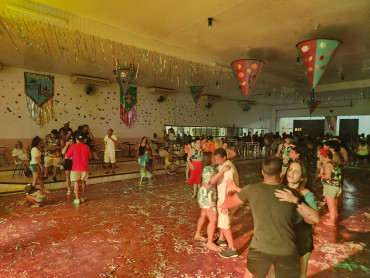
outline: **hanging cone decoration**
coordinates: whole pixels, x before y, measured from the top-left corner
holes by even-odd
[[[264,64],[264,61],[252,59],[240,59],[242,60],[237,60],[231,63],[231,67],[233,71],[235,77],[238,83],[238,85],[245,97],[247,99],[251,93],[256,82],[261,72],[262,68]]]
[[[204,87],[202,86],[189,86],[189,88],[191,92],[194,102],[197,104],[203,91]]]
[[[120,118],[130,129],[134,123],[137,119],[137,87],[131,87],[130,85],[132,78],[134,72],[129,69],[118,69],[113,71],[116,77],[116,79],[119,84],[120,88]]]
[[[337,40],[321,39],[314,40],[310,40],[301,42],[296,45],[299,54],[304,66],[307,77],[311,85],[311,87],[313,90],[318,83],[322,76],[335,50],[342,42]]]
[[[306,102],[310,113],[311,115],[318,106],[321,102],[319,101],[313,100],[308,101]]]
[[[54,92],[54,77],[50,75],[46,75],[26,72],[24,73],[25,79],[25,89],[27,108],[27,113],[36,123],[40,127],[42,127],[54,118],[53,100]]]

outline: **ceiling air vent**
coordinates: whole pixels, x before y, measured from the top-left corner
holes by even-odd
[[[239,100],[238,103],[239,105],[244,106],[246,102],[246,100]],[[247,100],[248,105],[256,105],[256,101]]]
[[[107,79],[93,77],[87,76],[78,75],[74,75],[71,77],[71,81],[74,83],[78,83],[92,85],[104,86],[109,85],[110,81]]]
[[[200,97],[200,101],[201,100],[209,102],[214,102],[221,101],[222,99],[222,97],[214,95],[201,95]]]
[[[155,87],[149,87],[148,89],[148,93],[153,94],[157,94],[163,96],[169,96],[173,95],[176,91],[172,89],[163,88]]]

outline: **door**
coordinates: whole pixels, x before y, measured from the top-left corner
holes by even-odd
[[[351,135],[356,136],[358,135],[359,119],[340,119],[339,136]]]

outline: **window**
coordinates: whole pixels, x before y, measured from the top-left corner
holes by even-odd
[[[166,130],[168,133],[168,129],[172,127],[175,131],[177,135],[179,132],[182,137],[184,134],[191,135],[192,137],[204,135],[208,136],[212,135],[215,139],[220,138],[233,137],[237,133],[241,137],[246,133],[247,135],[250,130],[253,134],[256,132],[264,134],[268,133],[270,131],[267,129],[255,129],[243,127],[224,127],[202,126],[198,127],[190,126],[184,126],[166,125]]]

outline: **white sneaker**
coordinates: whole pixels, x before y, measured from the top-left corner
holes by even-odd
[[[80,202],[83,203],[86,201],[86,198],[80,198]]]

